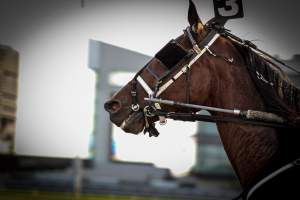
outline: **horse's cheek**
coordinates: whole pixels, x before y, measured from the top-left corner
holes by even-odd
[[[198,102],[201,103],[201,104],[205,102],[210,95],[211,83],[210,75],[209,75],[208,71],[204,70],[203,70],[200,76],[193,78],[191,82],[191,95],[192,99],[194,98],[202,102]]]

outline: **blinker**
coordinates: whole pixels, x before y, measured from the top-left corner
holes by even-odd
[[[156,58],[162,62],[168,69],[171,69],[177,65],[188,53],[188,52],[179,45],[175,40],[172,40],[164,46],[155,56],[155,58]]]

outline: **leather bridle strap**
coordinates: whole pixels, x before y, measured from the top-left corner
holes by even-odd
[[[171,85],[183,74],[186,73],[187,70],[190,69],[193,64],[207,51],[214,42],[218,39],[220,35],[218,33],[214,32],[213,34],[209,33],[208,37],[211,38],[210,40],[199,53],[197,53],[195,57],[186,65],[176,74],[168,81],[160,87],[156,95],[157,98],[160,94],[161,94]]]
[[[299,129],[299,127],[296,127],[292,125],[285,123],[286,124],[281,123],[273,122],[262,121],[243,118],[242,120],[240,117],[224,116],[213,116],[203,115],[195,113],[178,113],[170,112],[162,110],[154,110],[151,112],[155,115],[159,116],[163,116],[170,119],[184,121],[189,121],[191,122],[200,121],[217,123],[218,122],[235,123],[265,127],[275,128],[294,129]]]
[[[186,28],[185,32],[186,32],[190,42],[192,45],[194,51],[198,54],[202,51],[201,50],[198,45],[192,34],[191,29],[189,26],[188,28]]]
[[[131,109],[136,112],[137,111],[139,110],[139,106],[137,96],[137,92],[136,88],[137,86],[137,82],[136,78],[134,78],[131,83],[131,92],[132,102]]]
[[[153,91],[148,85],[141,77],[142,76],[138,76],[137,79],[137,80],[146,92],[147,93],[149,97],[153,97],[154,92]]]

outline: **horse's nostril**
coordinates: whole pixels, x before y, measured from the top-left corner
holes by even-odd
[[[121,109],[121,105],[120,101],[116,100],[112,100],[107,102],[106,102],[104,106],[105,110],[111,113],[117,112],[117,111]]]

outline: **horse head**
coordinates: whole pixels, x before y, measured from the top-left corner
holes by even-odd
[[[183,66],[188,64],[189,61],[194,54],[193,45],[190,40],[188,33],[186,32],[174,40],[172,40],[159,51],[152,60],[137,73],[133,80],[128,83],[116,93],[112,97],[109,101],[106,102],[104,107],[110,115],[110,120],[116,125],[120,127],[126,132],[137,134],[141,132],[146,126],[158,120],[157,117],[148,118],[145,114],[145,108],[149,105],[143,98],[155,95],[165,99],[169,99],[177,101],[194,102],[205,104],[206,99],[209,97],[210,85],[210,70],[208,66],[209,61],[206,59],[196,62],[194,67],[188,71],[186,71],[169,87],[162,92],[159,87],[164,85],[169,81],[173,79],[176,74],[181,70]],[[193,38],[197,42],[201,41],[204,36],[207,32],[202,22],[199,17],[194,4],[191,0],[190,2],[188,13],[189,31]],[[178,108],[172,107],[168,107],[168,110],[173,111],[178,111]],[[199,76],[201,73],[201,79]]]

